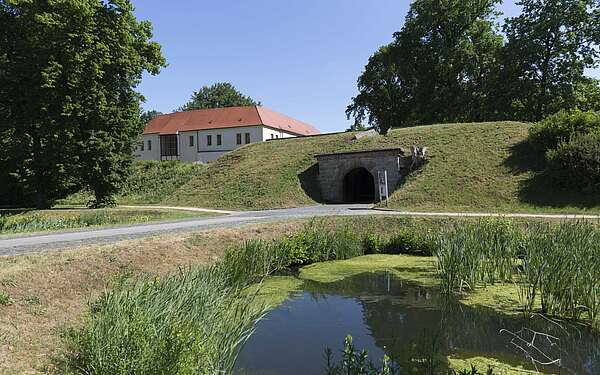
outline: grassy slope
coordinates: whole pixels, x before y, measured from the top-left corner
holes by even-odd
[[[298,175],[316,163],[314,156],[320,153],[419,145],[428,146],[430,160],[421,173],[412,177],[391,196],[390,208],[398,209],[443,211],[448,210],[477,211],[532,211],[543,210],[577,211],[581,208],[593,208],[598,212],[600,203],[597,199],[582,200],[580,195],[565,193],[557,194],[548,190],[548,185],[538,180],[534,171],[539,159],[523,143],[527,137],[528,125],[514,122],[435,125],[393,130],[386,136],[379,136],[353,141],[349,133],[301,139],[290,139],[249,145],[225,156],[209,166],[163,202],[171,204],[234,209],[259,209],[298,206],[315,203],[301,187]]]

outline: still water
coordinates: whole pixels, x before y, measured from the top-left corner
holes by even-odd
[[[406,373],[413,358],[431,358],[442,368],[446,367],[445,358],[450,355],[471,357],[478,356],[500,358],[504,362],[533,369],[532,360],[553,364],[545,366],[538,364],[538,368],[547,373],[574,374],[600,374],[600,338],[586,328],[567,322],[554,322],[542,317],[527,319],[507,317],[489,310],[478,309],[447,301],[434,290],[408,283],[384,273],[369,273],[326,284],[306,282],[303,291],[292,294],[290,298],[268,314],[244,348],[238,360],[236,374],[324,374],[326,363],[324,357],[325,348],[331,348],[338,358],[346,335],[352,335],[354,343],[358,349],[367,349],[370,359],[378,365],[384,353],[391,357],[400,368],[400,373]]]

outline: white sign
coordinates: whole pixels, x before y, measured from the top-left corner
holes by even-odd
[[[378,179],[379,193],[380,201],[384,201],[384,199],[387,207],[389,195],[388,184],[387,170],[383,170],[385,171],[378,171]]]

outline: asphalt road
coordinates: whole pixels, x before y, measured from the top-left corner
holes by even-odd
[[[600,215],[562,215],[528,214],[463,213],[457,212],[407,212],[376,210],[369,205],[320,205],[298,208],[257,211],[234,212],[223,216],[134,225],[100,229],[11,236],[0,237],[0,256],[20,255],[35,252],[55,250],[60,248],[83,245],[94,243],[111,242],[142,237],[150,235],[217,228],[228,228],[255,223],[281,221],[293,219],[327,216],[389,215],[402,216],[451,217],[503,217],[526,218],[567,219],[593,219],[600,220]]]

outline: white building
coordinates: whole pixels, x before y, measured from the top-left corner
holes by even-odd
[[[140,160],[180,160],[188,162],[209,162],[215,160],[225,153],[247,144],[281,138],[315,135],[320,134],[319,130],[310,125],[270,110],[264,107],[255,106],[241,107],[219,108],[179,112],[157,116],[146,127],[142,136],[142,140],[135,149],[135,156]]]

